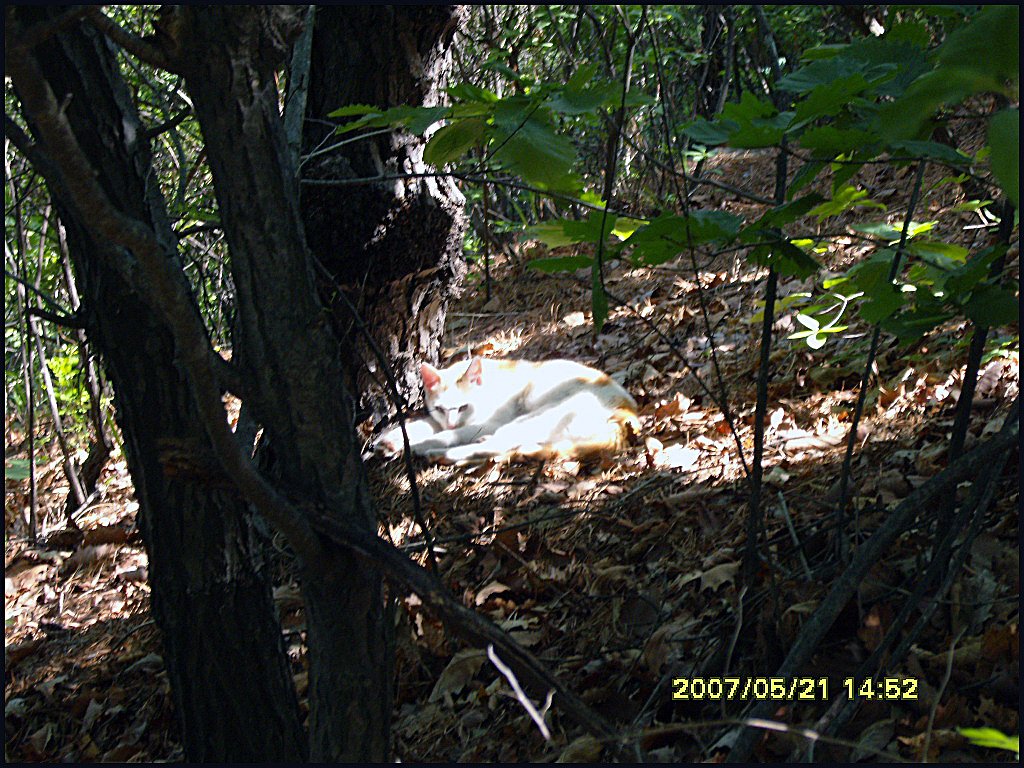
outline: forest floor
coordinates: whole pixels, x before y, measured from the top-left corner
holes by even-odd
[[[605,276],[613,307],[602,334],[593,336],[588,275],[545,275],[524,266],[544,249],[527,241],[494,258],[490,301],[475,267],[463,299],[451,308],[442,364],[478,355],[532,359],[571,358],[605,370],[630,390],[639,402],[642,430],[636,445],[618,455],[592,461],[477,468],[425,467],[418,472],[424,515],[434,536],[441,575],[454,594],[507,630],[591,705],[635,738],[647,761],[717,761],[715,722],[740,714],[736,702],[672,702],[671,678],[697,675],[724,642],[731,675],[770,677],[835,577],[827,573],[840,468],[871,328],[857,322],[818,352],[785,337],[796,330],[797,293],[814,290],[810,282],[783,280],[771,359],[764,463],[767,558],[746,617],[736,618],[748,499],[743,463],[751,458],[763,276],[733,254],[642,269],[610,262]],[[66,489],[56,444],[41,447],[39,488],[45,537],[30,547],[11,522],[27,507],[27,480],[5,481],[5,758],[23,761],[182,760],[158,631],[149,615],[146,554],[135,531],[131,481],[120,453],[104,469],[102,498],[76,519],[81,533],[63,529]],[[854,748],[818,744],[817,753],[844,760],[895,758],[949,762],[1009,759],[1012,754],[971,746],[956,728],[983,725],[1018,733],[1019,572],[1017,460],[1011,460],[963,571],[908,654],[888,668],[887,675],[917,681],[916,700],[864,702],[841,736]],[[484,651],[458,643],[413,595],[399,597],[393,742],[395,757],[409,761],[593,761],[603,748],[551,710],[552,740],[546,741]],[[946,325],[908,350],[884,342],[877,361],[878,377],[857,436],[853,491],[862,541],[895,504],[943,468],[966,355],[965,326]],[[813,726],[888,628],[928,556],[930,509],[876,564],[801,675],[830,681],[827,695],[779,706],[777,721]],[[374,458],[369,463],[385,536],[420,559],[422,535],[412,519],[408,480],[399,464]],[[1019,386],[1019,353],[1010,346],[982,367],[968,446],[999,429]],[[935,220],[946,239],[976,248],[989,236],[974,213],[957,211],[956,185],[933,186],[943,174],[933,169],[917,220]],[[914,171],[880,165],[857,178],[889,211],[862,210],[829,224],[901,219]],[[770,197],[774,162],[764,153],[722,154],[704,169],[730,184]],[[301,698],[306,682],[302,603],[295,583],[284,580],[275,592]],[[692,204],[756,217],[760,208],[708,186]],[[757,746],[759,760],[784,761],[800,740],[789,733],[772,733]],[[860,254],[858,241],[846,237],[819,258],[838,271]],[[715,395],[728,390],[728,418],[698,383],[698,376]],[[24,458],[24,436],[8,424],[7,447],[20,446]],[[1019,245],[1007,261],[1017,270]]]

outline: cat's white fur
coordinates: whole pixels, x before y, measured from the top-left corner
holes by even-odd
[[[442,370],[423,363],[420,368],[429,418],[408,421],[406,426],[412,452],[441,463],[466,463],[480,461],[580,456],[623,447],[629,430],[637,430],[637,404],[627,391],[606,374],[576,362],[561,360],[534,362],[519,360],[498,360],[478,357]],[[373,445],[378,452],[391,455],[402,452],[403,440],[399,426],[384,433]]]

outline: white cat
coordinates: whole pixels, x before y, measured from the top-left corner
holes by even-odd
[[[441,463],[466,463],[478,461],[564,457],[569,458],[624,447],[629,430],[638,431],[637,404],[628,392],[604,373],[576,362],[564,360],[543,361],[499,360],[477,357],[441,370],[424,363],[420,366],[429,418],[408,421],[406,426],[412,452]],[[404,450],[401,429],[395,426],[376,440],[374,450],[391,456]]]

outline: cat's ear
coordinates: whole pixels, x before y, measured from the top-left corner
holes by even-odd
[[[482,385],[482,365],[481,358],[474,356],[464,376],[471,383],[475,385]]]
[[[422,363],[420,367],[420,372],[424,387],[428,391],[436,389],[441,384],[441,377],[439,371],[432,366],[426,363]]]

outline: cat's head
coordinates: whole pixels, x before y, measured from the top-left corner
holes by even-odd
[[[482,382],[482,365],[479,358],[473,358],[468,367],[456,366],[439,370],[426,363],[421,364],[421,376],[424,388],[426,405],[431,417],[443,429],[454,429],[469,423],[473,420]]]

